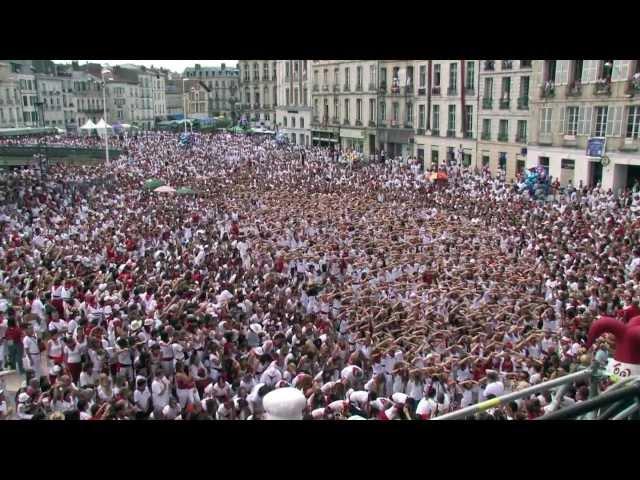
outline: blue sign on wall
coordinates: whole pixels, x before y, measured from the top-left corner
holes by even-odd
[[[604,155],[605,151],[605,137],[591,137],[588,141],[587,146],[587,150],[586,155],[589,157],[596,157],[600,158]]]

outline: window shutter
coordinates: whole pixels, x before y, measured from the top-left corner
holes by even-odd
[[[586,108],[585,106],[584,127],[584,134],[590,136],[592,135],[592,127],[593,111],[593,107],[591,106],[587,106]]]
[[[612,80],[615,81],[617,80],[624,81],[628,79],[629,74],[630,60],[614,60],[614,63],[612,75]]]
[[[612,136],[617,137],[622,137],[622,120],[624,108],[622,106],[614,107],[614,115],[613,119]]]
[[[613,126],[618,107],[608,107],[607,116],[605,135],[608,136],[612,136],[613,132]]]
[[[556,68],[555,83],[558,84],[564,84],[568,83],[568,66],[569,60],[557,60],[556,64]]]
[[[597,74],[598,60],[584,60],[583,64],[582,83],[595,82]]]
[[[585,122],[585,107],[578,107],[578,115],[577,130],[577,134],[580,135],[584,135],[585,133],[585,128],[584,130]]]
[[[565,128],[566,122],[566,109],[565,107],[561,107],[560,120],[561,118],[560,124],[559,133],[564,134],[566,130]]]

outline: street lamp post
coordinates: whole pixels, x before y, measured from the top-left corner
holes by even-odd
[[[106,165],[110,165],[109,155],[107,123],[107,119],[106,96],[106,81],[105,76],[112,72],[107,68],[103,68],[101,73],[103,82],[103,110],[105,126],[105,155]]]
[[[183,105],[184,113],[183,117],[184,127],[184,132],[186,136],[187,130],[187,126],[186,121],[187,117],[186,98],[187,95],[185,87],[185,83],[188,79],[182,78],[183,90]]]

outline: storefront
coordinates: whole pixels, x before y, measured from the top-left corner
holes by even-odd
[[[364,150],[364,145],[363,130],[358,129],[354,129],[342,128],[340,132],[340,136],[342,148],[343,151],[352,150],[362,153]]]

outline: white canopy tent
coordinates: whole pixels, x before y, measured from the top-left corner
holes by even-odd
[[[96,129],[96,124],[95,124],[89,119],[84,125],[80,127],[80,130],[92,130]]]
[[[101,118],[99,122],[95,125],[95,129],[104,131],[104,130],[113,128],[110,126],[112,125],[107,124],[103,118]]]

